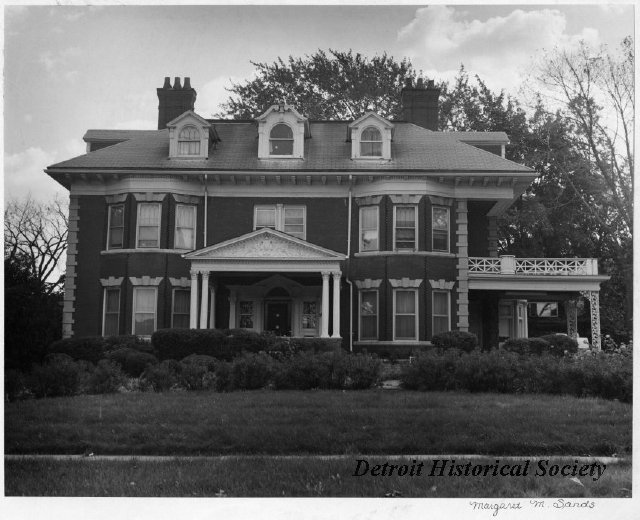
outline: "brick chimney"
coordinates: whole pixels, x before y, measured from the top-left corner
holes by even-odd
[[[412,83],[412,79],[408,78],[401,92],[402,116],[403,120],[434,131],[438,130],[439,95],[441,90],[434,86],[434,80],[429,80],[425,86],[423,78],[418,78],[415,87]]]
[[[163,88],[157,88],[157,93],[159,101],[158,124],[158,130],[166,128],[167,123],[171,121],[188,110],[194,110],[196,95],[196,91],[191,86],[189,77],[184,77],[184,85],[181,85],[180,78],[176,76],[172,87],[169,77],[165,77]]]

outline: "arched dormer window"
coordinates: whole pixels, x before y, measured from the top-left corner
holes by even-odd
[[[293,147],[294,141],[292,129],[287,124],[279,123],[272,127],[269,138],[269,151],[270,155],[293,155]]]
[[[178,138],[178,156],[191,156],[200,154],[200,134],[196,127],[189,125],[181,129]]]
[[[362,131],[360,142],[360,156],[365,157],[378,157],[382,156],[382,136],[380,130],[374,126],[369,126]]]

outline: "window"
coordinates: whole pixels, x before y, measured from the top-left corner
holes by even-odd
[[[138,248],[158,248],[160,239],[161,203],[139,203],[138,208],[137,245]]]
[[[379,248],[379,213],[378,206],[368,206],[360,208],[360,251],[377,251]]]
[[[416,206],[394,206],[394,228],[395,236],[394,241],[396,250],[416,250],[416,216],[417,210]]]
[[[278,230],[304,240],[306,239],[306,206],[296,206],[277,204],[275,205],[263,205],[254,207],[254,229],[264,228],[265,227]]]
[[[133,310],[133,334],[137,335],[148,336],[152,334],[156,329],[157,287],[134,287]]]
[[[359,304],[360,310],[359,340],[378,340],[378,291],[361,291]]]
[[[440,251],[449,252],[449,221],[450,223],[449,214],[449,208],[445,207],[440,207],[434,206],[432,209],[432,247],[433,251]]]
[[[109,206],[108,227],[108,232],[107,249],[114,249],[123,248],[124,222],[124,205],[120,204],[121,205],[113,205]]]
[[[187,249],[191,250],[195,249],[196,208],[196,206],[178,204],[176,208],[175,241],[175,249]]]
[[[186,329],[190,328],[190,289],[174,289],[173,294],[172,323],[172,328],[182,329]]]
[[[293,155],[293,133],[291,128],[287,124],[281,123],[276,125],[271,129],[269,142],[270,146],[269,151],[270,155]]]
[[[314,301],[303,301],[302,326],[303,331],[317,331],[317,303]]]
[[[417,320],[417,300],[418,290],[402,290],[398,289],[394,291],[394,340],[417,340],[418,333]]]
[[[120,292],[120,288],[106,288],[104,291],[103,316],[103,336],[113,336],[119,334],[119,314]]]
[[[433,328],[432,333],[433,335],[450,331],[450,295],[449,291],[433,291],[432,296],[432,324]]]
[[[537,318],[558,318],[558,302],[537,302],[535,303],[528,303],[528,313],[530,317]]]
[[[360,156],[365,157],[382,157],[382,137],[380,131],[374,127],[367,127],[362,132],[360,142]]]
[[[178,155],[183,156],[191,156],[200,154],[200,134],[194,126],[186,126],[179,132],[178,143]]]
[[[239,328],[254,329],[254,302],[250,301],[239,301]]]

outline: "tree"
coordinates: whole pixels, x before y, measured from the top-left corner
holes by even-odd
[[[7,203],[4,216],[5,255],[5,261],[27,270],[31,277],[33,283],[37,283],[45,294],[52,294],[61,290],[64,282],[64,275],[59,273],[67,245],[68,222],[66,206],[57,198],[46,204],[39,203],[30,198],[22,200],[11,200]]]
[[[62,287],[64,280],[60,264],[67,246],[67,219],[64,205],[57,198],[45,205],[28,198],[22,201],[12,200],[8,202],[5,211],[4,273],[5,277],[5,366],[9,368],[28,369],[32,363],[41,362],[48,345],[62,336]]]
[[[285,100],[310,119],[356,119],[368,111],[373,111],[388,119],[401,114],[399,93],[407,78],[415,80],[416,74],[410,62],[405,59],[399,62],[385,53],[370,59],[352,51],[319,50],[314,54],[296,58],[291,56],[285,61],[279,58],[271,64],[252,62],[256,69],[254,79],[232,84],[227,90],[232,94],[222,106],[222,111],[216,116],[240,119],[252,119],[261,114],[277,100]]]

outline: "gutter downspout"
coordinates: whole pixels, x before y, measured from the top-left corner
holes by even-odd
[[[345,276],[345,281],[350,285],[349,302],[349,346],[350,352],[353,352],[353,282],[349,279],[350,271],[351,236],[352,200],[352,175],[349,175],[348,209],[347,230],[347,276]]]
[[[207,174],[203,174],[204,192],[204,219],[203,232],[204,234],[203,247],[207,247],[207,232],[208,210],[208,197],[207,184],[208,186]]]

